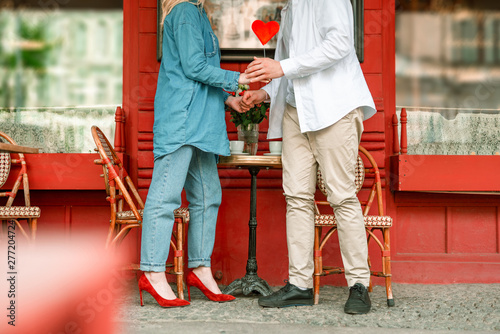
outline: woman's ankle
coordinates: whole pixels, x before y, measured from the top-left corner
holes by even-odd
[[[193,272],[200,280],[205,286],[207,288],[212,292],[216,294],[220,294],[221,292],[217,284],[217,283],[213,277],[213,274],[210,267],[199,267],[191,269]]]
[[[157,293],[163,298],[171,300],[177,298],[175,294],[168,283],[167,278],[166,280],[165,272],[145,272],[144,274]]]

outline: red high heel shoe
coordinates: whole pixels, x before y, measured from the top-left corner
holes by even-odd
[[[151,294],[161,307],[180,307],[190,305],[188,301],[177,298],[172,300],[166,299],[160,296],[156,291],[147,278],[144,273],[143,273],[138,282],[139,288],[141,306],[144,306],[142,292],[144,290]]]
[[[193,272],[189,272],[187,275],[187,283],[188,295],[189,301],[191,301],[190,292],[190,286],[194,286],[200,290],[209,300],[219,302],[226,302],[234,300],[235,298],[234,296],[226,294],[216,294],[212,292],[207,288],[205,286]]]

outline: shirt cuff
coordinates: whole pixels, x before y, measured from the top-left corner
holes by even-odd
[[[271,89],[270,89],[269,85],[266,85],[266,86],[259,88],[265,91],[267,95],[266,98],[266,99],[270,98],[271,94],[270,93]]]
[[[280,64],[283,71],[284,75],[287,79],[294,79],[299,77],[298,72],[298,64],[291,59],[289,58],[280,61]]]
[[[236,92],[238,89],[238,82],[240,74],[239,72],[231,71],[226,71],[225,79],[226,85],[226,90],[233,92]]]

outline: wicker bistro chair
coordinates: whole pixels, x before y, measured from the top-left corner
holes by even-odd
[[[103,175],[106,187],[107,197],[111,207],[111,216],[108,234],[106,242],[106,247],[110,247],[118,246],[132,228],[138,227],[142,227],[142,219],[144,204],[135,186],[125,170],[121,161],[107,138],[98,127],[94,126],[91,129],[93,138],[100,156],[100,159],[94,161],[94,163],[103,166]],[[183,290],[184,273],[183,248],[185,236],[186,225],[189,221],[189,212],[187,208],[180,208],[174,211],[175,223],[174,231],[170,242],[173,252],[173,263],[167,263],[168,273],[176,275],[177,283],[178,295],[180,299],[184,299]],[[132,269],[138,269],[138,265],[134,265]]]
[[[392,224],[392,218],[388,216],[384,216],[380,175],[378,167],[375,161],[368,151],[360,146],[356,169],[356,192],[359,192],[365,180],[365,174],[374,175],[374,180],[368,198],[367,202],[361,202],[364,217],[365,227],[369,244],[372,239],[377,244],[381,251],[382,263],[382,272],[371,271],[371,276],[385,277],[385,282],[388,306],[395,306],[392,292],[391,279],[390,250],[390,236],[389,231]],[[318,207],[320,205],[329,205],[328,201],[315,201],[315,208],[316,212],[315,219],[314,260],[315,267],[314,276],[314,303],[317,304],[319,300],[320,277],[332,274],[343,274],[345,270],[341,267],[325,266],[323,263],[322,252],[327,242],[337,229],[336,219],[334,214],[321,214]],[[318,169],[318,174],[317,183],[318,187],[323,194],[327,195],[325,185],[320,171]],[[377,202],[378,215],[368,215],[368,214],[375,198]],[[365,167],[361,156],[364,156],[371,167]],[[382,238],[376,237],[375,231],[381,231]],[[328,228],[327,233],[323,236],[322,231],[323,227]],[[373,288],[371,278],[369,289],[370,293]],[[369,258],[367,260],[371,270],[371,262]]]
[[[37,220],[40,216],[41,211],[39,207],[31,206],[30,201],[29,186],[26,161],[23,153],[16,153],[19,159],[11,159],[11,153],[0,153],[0,188],[4,185],[8,178],[11,171],[11,165],[20,165],[18,173],[12,189],[9,191],[0,191],[0,197],[8,197],[5,206],[0,206],[0,220],[3,224],[6,221],[14,221],[20,232],[29,240],[34,241],[36,237],[37,225]],[[24,206],[12,206],[22,182],[24,195]],[[6,141],[12,144],[17,144],[11,137],[0,131],[0,141]],[[28,233],[20,223],[21,220],[26,220],[28,225]],[[31,236],[27,234],[30,232]]]

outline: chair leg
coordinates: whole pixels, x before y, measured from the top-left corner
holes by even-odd
[[[369,281],[368,292],[372,292],[373,290],[373,283],[371,275],[371,266],[372,268],[370,257],[371,256],[367,255],[367,261],[370,273]],[[371,238],[371,234],[368,234],[367,241],[367,246],[368,248],[369,244]]]
[[[321,259],[321,250],[319,249],[320,241],[320,235],[321,227],[315,227],[314,250],[314,278],[313,276],[314,284],[314,303],[315,305],[319,303],[320,276],[321,272],[322,272]]]
[[[367,260],[370,273],[369,281],[368,292],[372,292],[373,290],[373,285],[371,271],[371,261],[369,256],[368,255]]]
[[[183,284],[184,280],[183,270],[184,268],[183,255],[184,227],[184,223],[183,219],[176,219],[177,227],[177,250],[179,255],[177,258],[175,271],[176,271],[177,286],[178,298],[184,300],[184,288]]]
[[[108,228],[108,233],[105,246],[106,250],[113,242],[113,236],[115,233],[115,225],[114,223],[110,223],[109,230]]]
[[[30,237],[29,236],[24,229],[18,219],[14,219],[11,221],[15,222],[16,225],[21,232],[22,235],[29,241],[30,241]]]
[[[128,226],[124,226],[120,231],[115,237],[112,242],[112,244],[115,244],[117,248],[120,244],[121,244],[125,237],[126,237],[133,227],[137,227],[134,225],[130,225]]]
[[[3,240],[6,228],[7,228],[7,220],[0,220],[0,240]]]
[[[390,235],[389,228],[385,228],[383,231],[384,244],[383,265],[383,269],[385,276],[385,280],[387,299],[387,305],[390,307],[395,306],[395,302],[393,297],[392,286],[391,277],[392,279],[391,272],[390,247]]]
[[[33,218],[35,219],[32,219],[30,223],[31,223],[31,227],[32,241],[34,242],[36,238],[37,226],[37,218]]]

